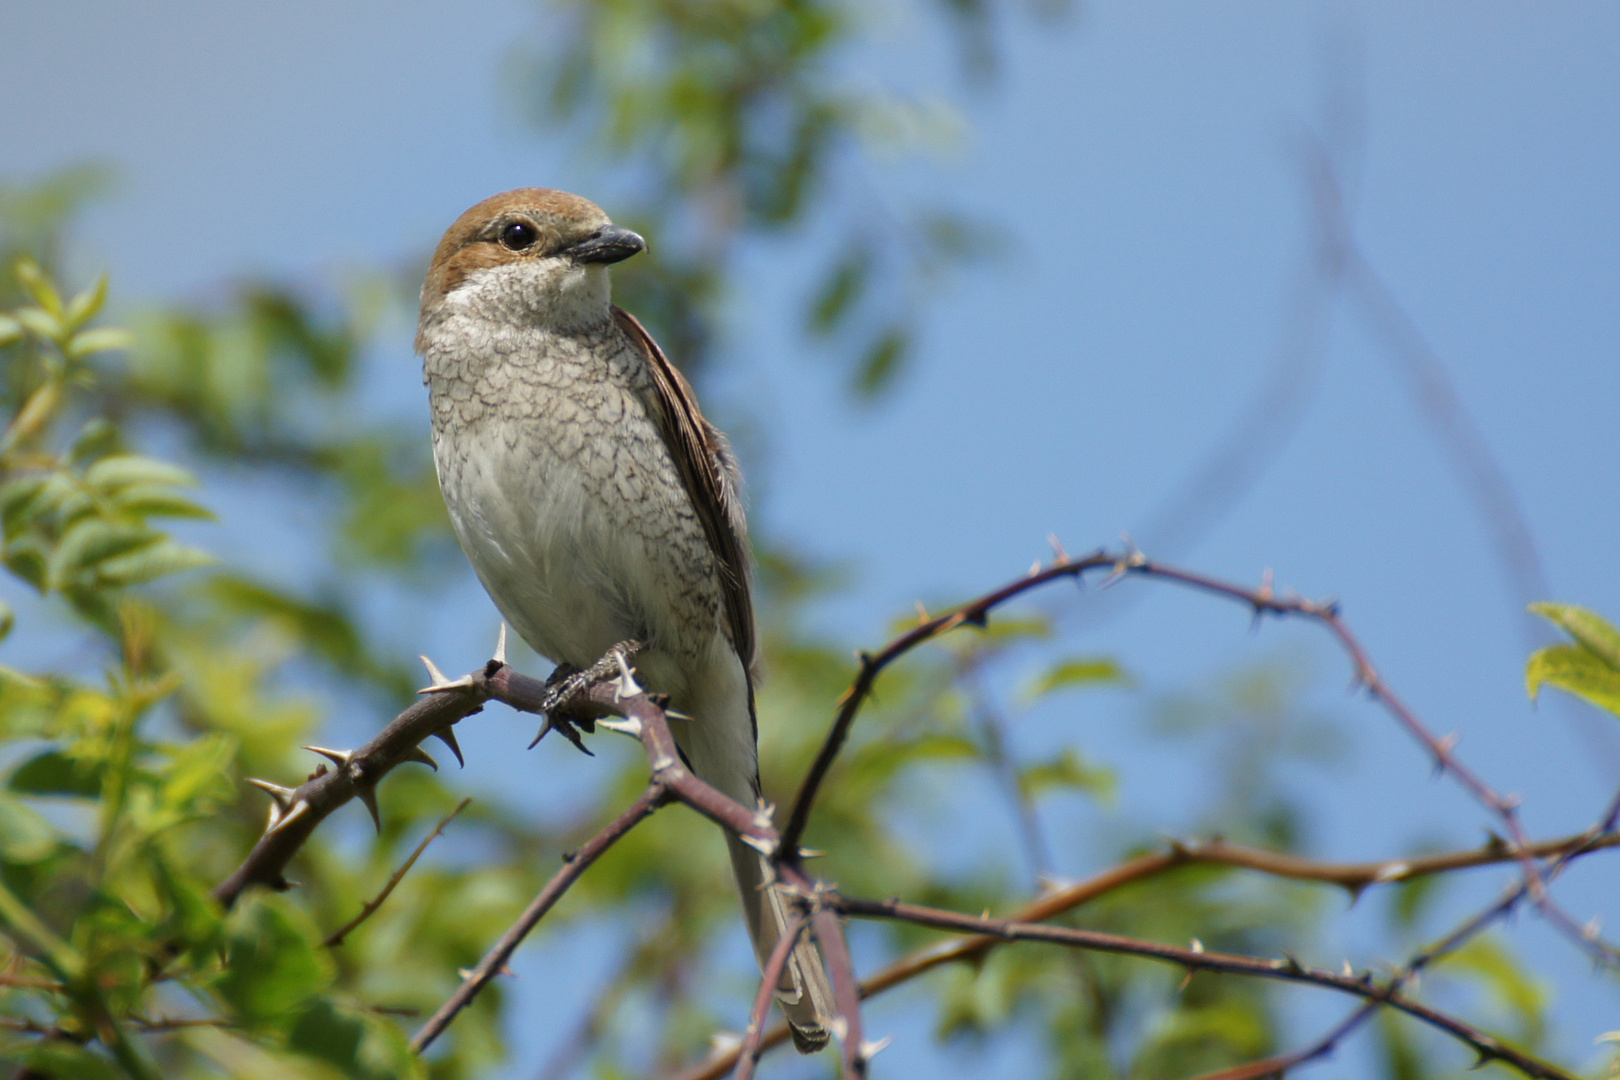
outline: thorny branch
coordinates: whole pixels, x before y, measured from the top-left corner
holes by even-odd
[[[1292,957],[1276,960],[1206,951],[1196,940],[1191,947],[1183,948],[1096,931],[967,915],[893,900],[878,901],[836,896],[827,901],[834,910],[855,917],[886,919],[1013,940],[1036,941],[1157,960],[1182,966],[1190,972],[1205,971],[1236,974],[1308,984],[1346,993],[1399,1010],[1465,1042],[1484,1060],[1501,1060],[1528,1076],[1556,1080],[1574,1080],[1568,1073],[1521,1052],[1451,1016],[1403,996],[1398,986],[1377,983],[1370,974],[1337,973],[1305,966]]]
[[[1163,851],[1139,855],[1087,879],[1047,893],[1007,917],[1009,922],[1039,923],[1073,911],[1104,896],[1190,865],[1225,865],[1292,880],[1313,881],[1345,888],[1354,899],[1368,888],[1471,868],[1515,861],[1518,856],[1498,840],[1476,848],[1414,858],[1350,863],[1319,862],[1266,849],[1215,841],[1174,841]],[[952,963],[975,963],[1008,940],[992,934],[971,934],[912,951],[863,980],[859,996],[864,1000],[911,981],[932,970]],[[1538,857],[1556,857],[1560,864],[1600,849],[1620,847],[1615,821],[1606,819],[1583,833],[1535,844],[1532,849]],[[1488,909],[1407,964],[1408,971],[1423,967],[1485,927],[1525,894],[1522,879]],[[677,1080],[719,1080],[738,1062],[733,1048],[680,1073]],[[761,1040],[762,1052],[787,1042],[787,1025],[777,1024]]]
[[[1072,579],[1083,583],[1087,571],[1108,569],[1106,585],[1126,576],[1153,577],[1232,599],[1249,607],[1257,620],[1266,615],[1301,617],[1324,626],[1351,661],[1353,680],[1429,753],[1437,771],[1450,776],[1503,824],[1527,882],[1531,898],[1551,922],[1604,963],[1617,959],[1615,951],[1581,928],[1548,899],[1544,879],[1521,823],[1516,800],[1500,794],[1454,755],[1455,736],[1440,737],[1431,732],[1379,674],[1365,649],[1343,619],[1337,604],[1277,594],[1268,578],[1257,590],[1153,562],[1135,548],[1119,554],[1102,551],[1074,559],[1059,549],[1057,559],[1043,568],[1037,564],[1029,575],[936,617],[923,619],[918,626],[894,639],[876,654],[861,653],[857,677],[841,699],[831,728],[796,797],[781,839],[788,858],[798,851],[817,794],[883,669],[920,645],[964,625],[985,626],[991,612],[1016,597],[1057,580]]]
[[[1436,738],[1382,680],[1334,604],[1277,595],[1268,582],[1254,590],[1151,562],[1136,550],[1071,558],[1060,550],[1055,562],[939,617],[928,618],[875,654],[863,654],[855,681],[840,702],[831,730],[799,789],[786,826],[779,835],[765,812],[733,802],[689,772],[681,762],[662,707],[637,685],[621,649],[590,670],[554,686],[518,674],[504,663],[503,648],[486,667],[451,683],[429,666],[436,684],[366,747],[350,752],[315,749],[334,764],[292,790],[257,781],[275,801],[269,827],[244,864],[214,892],[227,905],[250,883],[285,888],[283,869],[323,818],[357,796],[376,814],[375,786],[384,774],[405,760],[430,762],[417,744],[435,734],[455,748],[451,725],[493,700],[548,716],[547,724],[573,737],[569,715],[619,716],[594,722],[639,739],[647,752],[651,779],[643,796],[570,858],[463,984],[417,1034],[412,1047],[422,1051],[505,965],[525,936],[600,854],[663,804],[679,800],[737,834],[771,858],[795,912],[795,936],[807,929],[816,936],[830,970],[840,1015],[828,1021],[843,1043],[843,1076],[862,1077],[877,1046],[862,1039],[858,1001],[940,964],[977,955],[1005,940],[1031,940],[1144,957],[1187,967],[1313,984],[1362,997],[1368,1004],[1308,1050],[1243,1068],[1286,1067],[1326,1053],[1376,1006],[1393,1007],[1454,1036],[1487,1059],[1504,1061],[1529,1076],[1562,1078],[1568,1075],[1403,994],[1411,974],[1501,916],[1527,894],[1542,904],[1547,881],[1579,854],[1620,844],[1614,825],[1620,798],[1606,820],[1579,836],[1533,845],[1524,834],[1513,801],[1500,795],[1454,757],[1453,740]],[[1325,625],[1350,658],[1358,684],[1426,748],[1439,770],[1449,774],[1504,823],[1511,838],[1475,850],[1408,860],[1335,865],[1217,841],[1173,844],[1167,852],[1144,855],[1089,881],[1044,896],[1012,920],[977,917],[904,903],[846,898],[804,873],[799,845],[817,793],[882,670],[914,648],[961,625],[984,625],[993,609],[1045,583],[1107,569],[1107,584],[1128,575],[1154,577],[1237,600],[1251,607],[1257,619],[1267,614],[1303,617]],[[1304,967],[1296,961],[1238,956],[1041,924],[1042,920],[1124,885],[1195,861],[1240,866],[1273,875],[1334,883],[1356,893],[1375,884],[1503,861],[1518,861],[1524,876],[1507,895],[1385,981]],[[837,917],[840,913],[964,931],[972,935],[914,955],[859,985]],[[746,1068],[779,1037],[762,1029],[772,981],[766,981],[753,1011]],[[696,1075],[719,1075],[712,1060]],[[1545,874],[1538,859],[1554,860]]]

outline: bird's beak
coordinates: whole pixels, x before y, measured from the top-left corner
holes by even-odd
[[[600,228],[588,239],[565,250],[576,263],[592,263],[609,264],[618,262],[645,250],[647,246],[643,237],[629,229],[610,224]]]

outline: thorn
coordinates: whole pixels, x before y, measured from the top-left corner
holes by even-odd
[[[618,684],[615,689],[615,702],[622,701],[627,698],[640,695],[644,692],[634,678],[632,670],[623,651],[616,648],[613,655],[619,670]]]
[[[1028,576],[1033,577],[1038,576],[1042,571],[1042,564],[1040,560],[1036,558],[1032,563]]]
[[[282,830],[310,810],[310,803],[300,798],[285,812],[274,818],[267,828],[266,833],[268,835]]]
[[[1374,877],[1374,881],[1380,883],[1387,883],[1401,880],[1409,874],[1411,868],[1409,863],[1402,861],[1395,861],[1380,866]]]
[[[711,1050],[714,1056],[722,1056],[740,1048],[744,1040],[743,1036],[735,1032],[723,1031],[716,1031],[710,1037]]]
[[[1195,971],[1191,968],[1188,968],[1182,980],[1178,986],[1177,994],[1184,992],[1191,982]]]
[[[1054,552],[1057,561],[1061,563],[1067,563],[1071,560],[1055,532],[1049,534],[1047,539]]]
[[[554,721],[550,714],[545,714],[541,728],[527,748],[534,749],[549,731],[556,730],[577,749],[588,756],[594,757],[594,753],[585,746],[582,739],[571,723],[566,720]]]
[[[1108,573],[1095,587],[1099,591],[1110,588],[1127,574],[1129,568],[1125,560],[1116,561]]]
[[[475,969],[465,968],[461,968],[456,970],[458,975],[463,981],[473,978],[477,973]],[[509,966],[503,965],[496,970],[495,974],[508,976],[516,978],[516,974]]]
[[[381,834],[382,828],[376,795],[375,786],[357,786],[356,793],[367,809],[374,823],[377,833]]]
[[[353,751],[335,750],[312,745],[308,745],[301,748],[325,757],[340,769],[346,769],[353,756]]]
[[[742,842],[768,858],[774,856],[777,850],[777,842],[773,839],[763,839],[741,833],[740,838]]]
[[[828,853],[824,850],[801,847],[799,850],[799,857],[802,859],[810,859],[823,857]]]
[[[296,793],[296,789],[290,788],[264,780],[253,778],[247,778],[245,782],[268,793],[280,811],[286,812],[292,804],[292,798]]]
[[[444,743],[456,758],[460,767],[465,768],[464,757],[456,739],[452,726],[447,725],[432,734]]]
[[[565,722],[556,726],[560,733],[579,751],[589,757],[594,757],[594,753],[585,745],[581,736],[572,724]]]
[[[915,606],[918,613],[918,618],[919,624],[925,624],[931,621],[931,617],[922,601],[917,599]]]
[[[848,1031],[848,1024],[846,1018],[839,1016],[826,1021],[825,1025],[830,1033],[841,1042],[847,1037]]]
[[[1037,875],[1037,883],[1039,887],[1039,896],[1049,896],[1069,888],[1078,883],[1073,879],[1057,876],[1046,873]]]
[[[1343,976],[1347,979],[1354,979],[1354,970],[1349,960],[1347,958],[1343,964]]]
[[[893,1036],[886,1036],[877,1040],[863,1040],[858,1048],[857,1057],[863,1063],[869,1061],[893,1042]]]
[[[1126,549],[1126,559],[1122,560],[1122,564],[1131,567],[1145,566],[1148,561],[1145,555],[1137,545],[1127,530],[1120,533],[1122,543]]]
[[[682,721],[691,721],[693,718],[688,714],[667,708],[663,710],[666,718]]]
[[[449,680],[436,666],[429,658],[424,655],[419,657],[424,664],[428,671],[432,684],[417,691],[419,695],[468,687],[474,685],[474,678],[470,675],[463,676],[455,680]]]
[[[1190,946],[1192,952],[1199,955],[1205,954],[1205,947],[1199,938],[1193,937]]]
[[[507,623],[503,620],[500,625],[497,642],[492,660],[503,666],[507,666]]]
[[[596,725],[602,728],[640,740],[644,730],[642,722],[639,718],[633,716],[620,720],[604,718],[596,720]]]
[[[402,760],[406,762],[415,762],[427,765],[436,772],[438,772],[436,762],[418,745],[411,750]]]
[[[419,655],[419,659],[423,662],[433,683],[440,684],[447,682],[447,678],[427,656],[423,655]]]

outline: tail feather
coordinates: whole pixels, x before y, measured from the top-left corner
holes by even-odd
[[[795,1046],[803,1054],[822,1049],[830,1039],[826,1023],[836,1012],[832,992],[819,951],[810,935],[802,935],[776,988],[777,1000],[789,1023]],[[788,925],[786,906],[780,894],[768,885],[771,869],[762,855],[728,833],[728,844],[749,934],[762,969]]]
[[[672,729],[684,756],[698,776],[748,807],[756,806],[760,793],[752,687],[749,674],[725,637],[716,633],[712,663],[702,678],[676,699],[677,706],[693,717]],[[829,1040],[828,1023],[837,1013],[819,950],[807,934],[794,951],[777,989],[777,999],[791,1026],[796,1047],[805,1054],[821,1049]],[[749,935],[762,968],[787,927],[787,912],[783,898],[771,885],[772,869],[760,853],[727,832],[728,846]]]

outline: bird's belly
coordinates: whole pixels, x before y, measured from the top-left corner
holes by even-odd
[[[503,616],[537,652],[557,662],[587,667],[619,641],[636,638],[661,652],[678,654],[705,648],[717,625],[719,600],[708,547],[662,444],[637,446],[620,431],[558,438],[544,421],[530,419],[435,436],[435,455],[447,507],[462,547]]]

